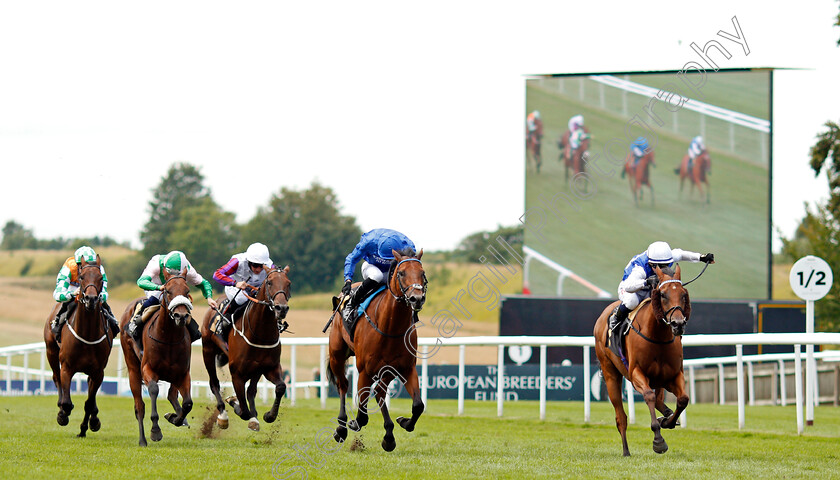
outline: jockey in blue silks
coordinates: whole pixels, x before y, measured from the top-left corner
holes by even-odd
[[[686,261],[693,262],[714,263],[714,257],[712,253],[703,254],[671,248],[667,242],[658,241],[651,244],[646,251],[634,256],[625,267],[623,276],[618,288],[618,296],[621,303],[609,318],[609,328],[611,332],[626,320],[629,313],[648,297],[658,281],[654,269],[658,267],[667,273],[671,274],[675,262]],[[626,333],[626,329],[620,333]]]
[[[356,265],[359,261],[363,261],[361,269],[363,282],[352,297],[342,313],[345,319],[350,317],[356,310],[361,302],[369,294],[380,286],[387,282],[389,269],[394,257],[392,251],[396,251],[404,255],[415,255],[415,245],[407,236],[395,230],[381,228],[372,230],[362,235],[359,242],[351,253],[345,258],[344,273],[345,283],[341,290],[343,295],[348,295],[351,290],[352,279]]]
[[[638,137],[635,141],[631,143],[630,147],[630,151],[634,157],[634,161],[633,166],[637,165],[641,159],[648,153],[647,150],[649,145],[647,139],[644,137]]]

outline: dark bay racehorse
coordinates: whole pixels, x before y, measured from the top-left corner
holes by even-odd
[[[701,197],[704,195],[703,186],[705,184],[706,190],[705,195],[706,199],[706,203],[710,203],[710,189],[708,181],[708,176],[711,172],[711,159],[708,151],[704,150],[699,156],[694,159],[691,166],[689,166],[689,158],[688,154],[684,155],[679,168],[674,170],[680,177],[680,194],[682,193],[685,180],[688,179],[691,183],[690,195],[693,195],[694,187],[697,187]]]
[[[58,344],[51,330],[51,322],[61,305],[56,305],[46,323],[44,330],[44,336],[46,347],[46,355],[53,373],[53,380],[59,393],[57,423],[65,427],[69,421],[69,416],[74,406],[70,396],[70,387],[73,376],[77,372],[88,374],[88,398],[85,403],[85,413],[78,436],[85,437],[88,426],[93,433],[100,429],[101,423],[99,419],[95,396],[103,381],[104,373],[112,347],[113,339],[111,331],[103,314],[100,297],[103,287],[103,278],[100,267],[101,261],[97,254],[96,263],[88,263],[83,260],[79,267],[79,290],[75,299],[76,307],[63,327],[60,337],[62,342]]]
[[[280,364],[281,347],[280,340],[281,325],[289,310],[288,300],[291,294],[291,282],[288,276],[289,266],[282,269],[269,270],[264,282],[242,315],[235,322],[227,345],[211,328],[211,323],[216,313],[212,308],[205,316],[202,328],[202,348],[204,363],[209,375],[210,388],[216,399],[218,412],[217,423],[221,429],[227,428],[229,424],[224,402],[221,396],[216,365],[223,366],[229,358],[231,375],[235,396],[228,399],[236,414],[249,423],[248,427],[256,432],[260,429],[255,403],[258,381],[262,375],[275,385],[275,398],[271,410],[265,413],[263,419],[270,424],[276,419],[280,402],[286,391],[282,368]],[[246,394],[245,382],[250,382]]]
[[[394,425],[385,402],[388,386],[395,377],[404,384],[413,401],[411,418],[398,417],[396,422],[407,431],[411,432],[424,409],[416,369],[417,335],[414,323],[415,312],[421,309],[425,301],[427,280],[420,260],[422,256],[422,250],[415,256],[405,256],[393,250],[394,258],[386,289],[375,296],[356,325],[353,341],[338,317],[333,321],[329,337],[329,378],[338,389],[340,400],[338,423],[334,436],[336,442],[343,442],[347,436],[347,428],[357,432],[368,423],[368,401],[373,395],[384,418],[385,435],[381,444],[383,449],[390,452],[396,447],[393,431]],[[349,388],[344,366],[348,358],[356,355],[356,366],[359,372],[358,383],[358,418],[349,422],[345,407],[346,394]]]
[[[542,161],[541,152],[541,142],[542,132],[540,127],[538,131],[532,132],[527,135],[526,152],[534,162],[536,167],[536,172],[539,173],[541,168]]]
[[[650,166],[656,166],[654,159],[654,153],[652,150],[646,154],[636,163],[634,154],[628,154],[625,164],[624,171],[628,178],[631,191],[633,194],[635,205],[639,206],[639,201],[643,199],[643,193],[642,186],[648,186],[651,196],[651,205],[655,204],[654,194],[654,190],[650,182],[649,171]]]
[[[147,446],[144,428],[145,405],[142,395],[142,384],[146,384],[152,404],[152,418],[151,441],[161,441],[162,433],[158,423],[157,399],[159,394],[158,380],[171,383],[167,397],[176,413],[166,413],[165,418],[175,426],[187,426],[186,415],[191,411],[193,404],[190,391],[190,376],[191,342],[187,327],[191,319],[192,304],[185,270],[178,275],[172,275],[164,269],[164,281],[160,307],[144,322],[140,348],[129,335],[123,334],[120,339],[129,375],[129,381],[135,404],[135,413],[139,427],[139,446]],[[141,298],[131,302],[123,314],[120,322],[121,332],[131,319],[137,303],[145,300]],[[178,399],[179,392],[183,401],[179,404]]]
[[[589,132],[588,128],[584,127],[584,133],[579,148],[573,149],[570,144],[570,138],[571,132],[567,130],[558,142],[561,152],[561,158],[564,164],[565,179],[568,181],[570,169],[573,175],[586,172],[586,156],[590,147],[591,136]]]
[[[603,311],[594,326],[595,348],[609,397],[616,413],[616,425],[621,436],[624,456],[630,455],[626,437],[627,418],[622,401],[622,376],[631,381],[636,391],[642,394],[651,414],[651,429],[654,433],[653,450],[657,453],[665,453],[668,447],[660,432],[661,428],[673,429],[677,424],[678,418],[689,402],[685,387],[681,338],[690,315],[690,302],[688,294],[680,279],[680,268],[678,264],[672,277],[657,268],[655,272],[659,280],[658,286],[652,289],[650,302],[643,304],[638,310],[631,324],[631,329],[625,338],[625,349],[626,365],[607,345],[608,319],[618,302],[614,302]],[[674,412],[664,404],[665,389],[677,397],[677,408]],[[655,409],[662,413],[664,417],[656,418]]]

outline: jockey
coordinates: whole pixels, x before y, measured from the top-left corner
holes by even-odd
[[[73,256],[66,259],[57,276],[53,297],[56,302],[61,302],[60,309],[52,322],[51,329],[57,340],[60,333],[67,320],[69,306],[73,303],[79,289],[79,271],[83,260],[88,263],[96,263],[97,255],[91,246],[82,246],[76,250]],[[102,308],[115,337],[119,330],[118,323],[107,302],[108,297],[107,286],[107,276],[103,265],[99,266],[102,275],[103,283],[100,299],[102,303]]]
[[[538,110],[535,110],[528,115],[526,121],[527,136],[529,141],[535,136],[535,140],[539,140],[542,136],[542,132],[543,128],[541,120],[540,113]]]
[[[626,320],[629,313],[639,305],[642,301],[650,296],[651,289],[655,287],[658,280],[654,272],[654,268],[658,267],[671,275],[673,263],[682,261],[710,263],[714,263],[714,255],[710,253],[703,254],[671,248],[666,242],[658,241],[651,244],[646,251],[634,256],[625,267],[623,276],[618,288],[618,297],[621,302],[609,318],[609,330],[613,331]]]
[[[584,130],[584,117],[579,114],[570,118],[568,122],[568,127],[570,134],[570,139],[572,134],[579,130]]]
[[[138,287],[146,291],[146,298],[140,309],[135,309],[135,313],[131,320],[126,326],[126,331],[139,345],[141,337],[143,320],[141,315],[145,309],[153,305],[159,305],[165,281],[164,276],[164,270],[171,275],[181,275],[184,270],[187,282],[199,287],[211,308],[216,309],[217,305],[212,296],[212,289],[210,283],[197,272],[192,267],[185,255],[179,251],[172,251],[165,255],[156,255],[151,258],[137,282]],[[201,337],[197,322],[191,318],[188,328],[192,342]]]
[[[647,152],[649,146],[646,137],[638,137],[635,141],[631,143],[630,147],[630,151],[633,157],[634,161],[633,166],[637,165],[642,158],[650,152]]]
[[[217,333],[225,339],[235,314],[239,313],[247,303],[248,299],[244,294],[240,295],[241,291],[247,289],[255,290],[260,288],[267,276],[267,269],[275,267],[269,255],[269,250],[267,246],[261,243],[252,243],[245,252],[236,254],[224,265],[216,270],[213,275],[213,279],[218,283],[225,286],[225,292],[227,299],[220,310],[228,316],[221,316],[221,320],[217,326]]]
[[[703,153],[706,149],[702,136],[695,136],[692,140],[688,148],[688,157],[689,155],[688,169],[691,170],[694,161],[699,155]]]
[[[341,293],[346,296],[350,293],[353,274],[356,265],[360,260],[364,260],[361,269],[363,282],[346,306],[342,314],[345,319],[350,319],[364,298],[380,286],[387,282],[389,269],[394,258],[392,249],[404,255],[415,255],[415,245],[406,235],[394,230],[381,228],[372,230],[362,235],[359,242],[351,253],[346,257],[344,269],[345,284],[342,288]]]

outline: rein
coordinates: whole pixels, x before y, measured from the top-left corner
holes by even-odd
[[[399,296],[394,293],[391,284],[390,279],[398,273],[398,269],[400,265],[406,262],[413,261],[420,263],[422,268],[422,262],[416,258],[409,258],[402,260],[394,266],[389,276],[388,289],[389,292],[396,301],[406,301],[406,293],[410,290],[417,289],[421,290],[425,295],[428,283],[425,276],[425,272],[423,275],[423,284],[417,284],[417,283],[404,287],[403,286],[398,275],[396,279],[397,285],[401,292]]]
[[[178,295],[170,299],[171,295],[164,289],[161,295],[163,301],[161,303],[161,309],[165,308],[167,315],[170,319],[174,320],[175,316],[174,312],[170,308],[170,303],[179,299],[183,299],[175,307],[182,305],[186,306],[190,313],[192,309],[192,305],[187,298],[182,295]],[[153,328],[161,315],[157,314],[148,329],[148,337],[157,342],[166,345],[177,345],[182,343],[182,341],[177,341],[169,342],[155,338],[152,334]],[[185,276],[179,275],[172,275],[163,283],[163,287],[172,280],[178,278],[186,280]]]
[[[90,341],[83,338],[74,330],[72,323],[68,318],[67,325],[69,330],[74,337],[81,342],[88,345],[96,345],[107,339],[109,330],[103,325],[105,333],[98,340]],[[94,283],[90,283],[79,289],[79,290],[76,294],[76,300],[86,308],[88,304],[85,292],[88,288],[93,287],[98,297],[101,292]],[[99,266],[95,264],[86,264],[79,268],[79,277],[81,277],[81,272],[87,268],[99,268]],[[75,320],[80,312],[77,311],[73,318]]]
[[[687,282],[683,283],[683,286],[687,285],[693,282],[699,278],[706,270],[710,264],[711,263],[705,263],[705,265],[701,271],[696,277],[691,280]]]
[[[279,294],[283,294],[288,302],[290,295],[284,289],[277,292],[267,301],[260,300],[249,295],[242,290],[241,290],[245,296],[250,302],[242,316],[243,324],[243,329],[237,329],[235,322],[231,322],[233,330],[242,337],[245,342],[252,347],[268,349],[276,347],[280,344],[280,334],[283,330],[278,331],[278,337],[275,343],[269,345],[263,344],[258,344],[251,341],[245,334],[244,322],[249,319],[248,315],[252,304],[256,303],[265,306],[274,311],[276,306],[274,300]],[[268,279],[268,277],[275,273],[282,274],[282,270],[273,270],[267,275],[263,284],[263,286]],[[250,327],[250,320],[249,323],[249,330],[254,331]],[[278,329],[280,325],[278,321]]]

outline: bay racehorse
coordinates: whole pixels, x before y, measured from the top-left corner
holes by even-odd
[[[665,453],[668,447],[660,432],[661,428],[672,429],[677,425],[678,418],[689,403],[683,371],[683,355],[681,339],[690,316],[690,302],[687,290],[683,287],[680,277],[680,268],[678,264],[672,277],[658,268],[654,269],[660,283],[651,290],[650,301],[642,304],[637,310],[624,341],[623,359],[607,346],[609,330],[607,320],[619,302],[612,303],[600,315],[594,326],[595,348],[610,400],[615,409],[616,425],[621,436],[624,456],[630,455],[626,437],[627,418],[622,401],[622,376],[631,381],[634,388],[643,396],[651,414],[651,429],[654,433],[653,450],[657,453]],[[665,406],[664,395],[666,390],[676,395],[676,412]],[[657,419],[655,410],[661,412],[663,416]]]
[[[166,419],[175,426],[187,426],[186,417],[193,407],[190,390],[191,339],[187,328],[191,319],[192,304],[185,270],[175,276],[164,270],[164,282],[159,308],[144,322],[141,337],[142,345],[136,345],[130,335],[122,334],[120,338],[128,372],[130,386],[135,402],[135,414],[139,427],[139,446],[147,446],[144,428],[145,404],[143,400],[142,383],[147,386],[152,405],[151,422],[151,441],[161,441],[162,433],[158,423],[157,399],[159,394],[159,381],[167,381],[170,385],[167,397],[176,412],[164,415]],[[141,298],[130,302],[121,318],[120,331],[131,320],[136,304],[145,300]],[[179,392],[182,398],[180,404],[178,398]]]
[[[393,433],[394,423],[391,419],[385,400],[389,383],[395,378],[402,382],[413,401],[411,419],[400,417],[395,420],[406,431],[411,432],[424,409],[416,370],[417,334],[414,320],[417,312],[421,310],[426,298],[427,281],[421,261],[422,249],[416,256],[393,251],[394,257],[387,281],[387,288],[375,296],[356,325],[353,340],[339,319],[333,320],[329,338],[329,378],[337,388],[340,400],[338,424],[333,438],[340,443],[347,439],[347,428],[357,432],[368,423],[369,415],[368,401],[372,395],[383,415],[385,434],[381,444],[383,449],[390,452],[397,446]],[[346,395],[349,388],[345,367],[347,359],[355,354],[358,373],[358,411],[356,419],[348,421],[345,405]]]
[[[684,155],[679,168],[674,171],[680,176],[680,195],[682,192],[686,178],[690,181],[691,185],[690,195],[692,196],[696,185],[702,199],[704,195],[703,184],[706,188],[705,195],[706,203],[710,203],[710,190],[708,178],[711,172],[711,157],[706,149],[700,154],[691,163],[688,154]]]
[[[539,173],[541,168],[542,161],[541,152],[541,140],[542,134],[541,128],[537,131],[527,133],[526,150],[526,154],[535,162],[536,172]]]
[[[571,171],[573,175],[584,173],[586,169],[586,159],[590,146],[591,137],[588,128],[584,127],[584,132],[580,138],[580,144],[578,148],[572,148],[570,141],[571,133],[568,129],[558,142],[558,146],[561,150],[561,160],[564,164],[565,181],[569,179],[569,172]]]
[[[103,278],[100,267],[102,262],[97,254],[96,263],[88,263],[83,260],[79,267],[79,289],[74,301],[77,305],[62,328],[60,345],[51,331],[51,322],[61,305],[56,305],[46,323],[44,330],[44,336],[46,347],[46,356],[53,372],[53,380],[59,393],[57,423],[62,426],[67,426],[73,406],[70,395],[71,380],[76,372],[88,374],[88,398],[85,403],[85,413],[78,437],[85,437],[88,427],[94,432],[100,429],[101,423],[99,419],[95,396],[103,381],[104,373],[112,347],[113,335],[103,311],[100,295],[103,288]]]
[[[631,191],[633,195],[635,205],[639,206],[639,201],[643,199],[643,192],[642,187],[645,186],[649,187],[651,198],[651,205],[655,204],[654,190],[650,182],[649,170],[650,166],[656,166],[654,159],[654,154],[652,150],[636,162],[633,154],[628,154],[625,164],[623,174],[627,175]]]
[[[203,360],[209,375],[210,388],[216,399],[218,412],[217,423],[221,429],[227,428],[229,424],[224,402],[221,396],[216,365],[223,366],[228,360],[235,396],[228,399],[236,414],[248,422],[248,427],[257,432],[260,428],[255,403],[258,381],[262,375],[275,385],[275,398],[272,407],[262,418],[269,424],[276,420],[280,402],[286,391],[280,359],[281,352],[280,333],[288,325],[284,321],[289,309],[288,301],[291,294],[291,282],[288,275],[289,265],[282,269],[271,269],[253,299],[249,296],[249,303],[242,315],[235,320],[227,343],[211,329],[212,321],[217,312],[211,309],[205,316],[201,330]],[[250,382],[246,391],[246,382]],[[244,291],[237,294],[245,295]]]

